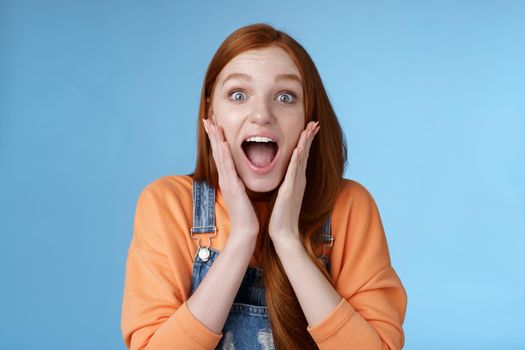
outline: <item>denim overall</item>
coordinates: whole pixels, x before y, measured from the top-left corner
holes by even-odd
[[[274,350],[274,346],[272,332],[266,302],[262,272],[260,268],[248,266],[244,277],[222,331],[224,335],[215,349],[228,350]],[[192,294],[197,288],[219,254],[217,250],[209,248],[211,238],[216,235],[215,216],[215,190],[203,181],[193,181],[193,226],[190,231],[192,238],[197,239],[199,247],[194,258],[192,274]],[[316,235],[316,243],[333,243],[330,228],[330,215],[323,226],[323,232]],[[207,233],[207,246],[202,247],[198,235]],[[324,253],[321,259],[329,272],[329,261]],[[199,254],[199,250],[204,250],[205,254]],[[214,233],[210,237],[209,233]]]

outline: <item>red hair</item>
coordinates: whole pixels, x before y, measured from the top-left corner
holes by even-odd
[[[326,218],[332,210],[341,185],[347,154],[344,136],[314,63],[304,48],[289,35],[267,24],[261,23],[242,27],[228,36],[218,49],[208,66],[203,85],[200,102],[197,136],[198,144],[196,167],[192,176],[195,181],[206,180],[211,186],[218,187],[218,173],[212,154],[212,150],[201,120],[206,119],[211,106],[214,87],[220,73],[227,63],[245,51],[273,46],[283,48],[290,56],[298,68],[303,80],[304,106],[306,123],[319,120],[321,127],[311,146],[306,172],[307,184],[304,195],[299,220],[300,237],[305,248],[312,260],[330,281],[329,273],[316,255],[314,235],[320,231]],[[292,350],[317,349],[317,346],[306,329],[308,325],[299,303],[272,244],[271,240],[267,236],[263,241],[261,264],[263,269],[267,303],[276,350]],[[260,234],[267,235],[269,217],[260,218]],[[272,191],[268,213],[270,216],[278,191]]]

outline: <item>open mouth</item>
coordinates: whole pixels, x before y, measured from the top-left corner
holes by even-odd
[[[252,165],[257,168],[265,168],[269,166],[273,161],[278,151],[278,143],[268,138],[262,137],[252,137],[243,142],[241,146],[247,158]]]

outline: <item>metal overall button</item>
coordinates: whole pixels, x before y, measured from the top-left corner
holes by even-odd
[[[197,254],[201,261],[205,262],[209,260],[211,254],[209,248],[211,244],[211,239],[217,235],[217,230],[216,226],[208,226],[204,227],[191,227],[190,232],[191,238],[197,240]],[[198,229],[209,229],[201,233],[206,233],[213,232],[213,235],[209,235],[206,237],[208,241],[206,246],[201,246],[200,241],[200,237],[194,237],[194,233],[198,233],[196,232],[201,230]]]

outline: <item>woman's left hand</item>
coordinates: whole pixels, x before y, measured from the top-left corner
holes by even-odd
[[[275,245],[293,243],[299,240],[299,217],[306,184],[306,170],[310,148],[313,139],[320,129],[317,122],[312,121],[307,125],[306,129],[302,131],[297,145],[292,154],[290,162],[284,180],[279,189],[277,198],[272,211],[268,229],[269,235]]]

